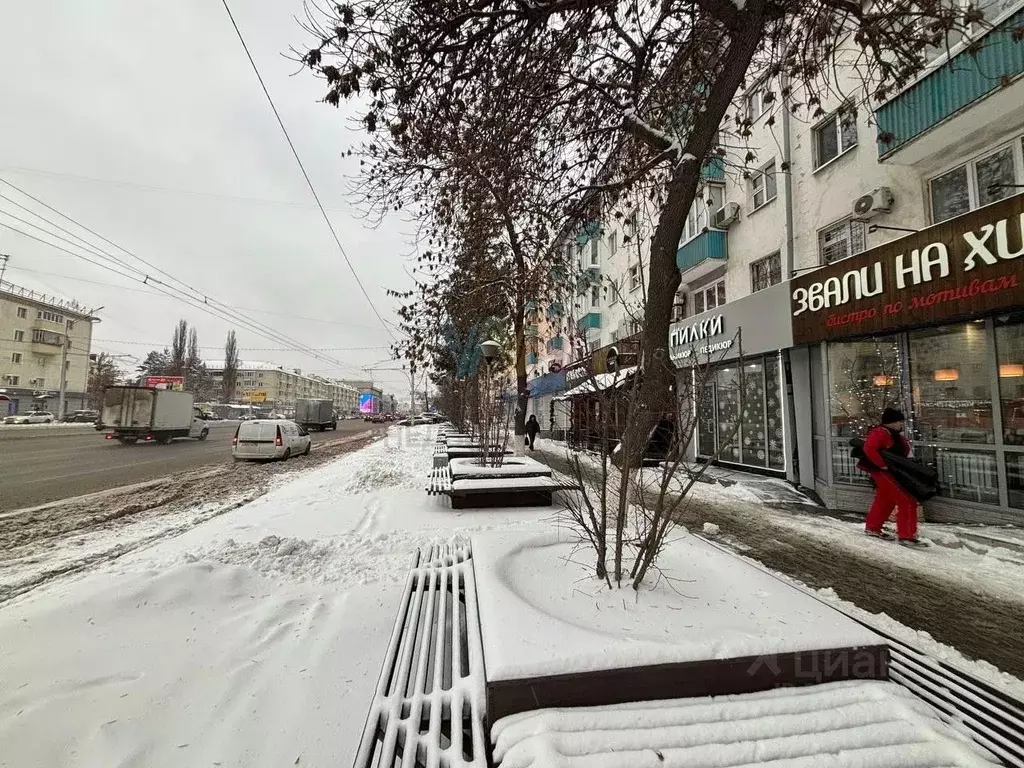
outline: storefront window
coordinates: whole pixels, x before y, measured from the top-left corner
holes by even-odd
[[[1016,509],[1024,509],[1024,453],[1006,453],[1006,470],[1007,474],[1009,506]]]
[[[989,359],[984,321],[913,331],[909,335],[910,379],[913,401],[915,437],[931,442],[948,443],[994,443]]]
[[[850,457],[849,438],[864,436],[871,427],[879,423],[883,411],[888,407],[901,408],[901,363],[898,344],[895,335],[845,343],[830,344],[828,348],[828,365],[830,390],[833,477],[835,482],[850,483],[866,483],[863,474],[856,469],[856,461]]]
[[[724,461],[736,462],[740,461],[739,436],[738,431],[740,412],[739,368],[735,366],[720,369],[716,377],[718,436],[718,443],[720,447],[720,459]]]
[[[718,456],[722,461],[781,470],[785,468],[781,388],[777,356],[758,357],[745,360],[742,369],[742,392],[740,366],[736,363],[721,367],[709,374],[709,381],[697,406],[697,454],[704,456]]]
[[[915,448],[915,456],[926,464],[934,467],[938,474],[940,496],[947,498],[989,504],[999,504],[999,490],[996,457],[995,452],[966,450],[928,446],[919,446]]]
[[[781,470],[785,469],[782,405],[782,398],[778,357],[766,357],[765,366],[765,399],[767,422],[768,467],[772,469]]]
[[[1005,445],[1024,446],[1024,312],[997,322],[995,331],[998,372],[1002,418],[1003,439]]]
[[[764,380],[764,363],[759,360],[755,362],[745,362],[743,366],[743,396],[741,424],[742,460],[744,464],[762,467],[767,466],[766,423]]]

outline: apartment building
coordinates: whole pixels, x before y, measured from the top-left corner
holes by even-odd
[[[0,286],[0,416],[34,410],[48,410],[58,415],[62,359],[66,373],[65,392],[65,412],[86,408],[93,321],[99,321],[88,308],[74,301],[44,294],[4,282]]]
[[[279,410],[293,408],[297,398],[328,399],[334,400],[336,412],[347,414],[359,410],[359,391],[341,381],[301,373],[301,369],[290,369],[267,362],[245,361],[239,363],[234,400],[244,403],[259,404]],[[208,361],[206,365],[219,391],[223,389],[224,361]]]
[[[849,438],[862,434],[887,404],[904,409],[917,457],[937,468],[941,494],[925,506],[934,519],[1024,523],[1024,274],[1017,258],[1024,253],[1024,46],[1014,35],[1024,24],[1024,4],[1018,0],[981,2],[988,23],[931,51],[931,64],[904,90],[866,109],[858,81],[838,82],[814,119],[792,115],[780,97],[788,83],[753,79],[737,104],[753,121],[749,137],[723,136],[728,156],[704,165],[698,198],[688,217],[676,257],[681,282],[669,345],[680,376],[691,376],[694,355],[717,361],[709,392],[697,404],[696,454],[787,478],[817,492],[830,508],[864,510],[871,495],[849,455]],[[574,360],[581,361],[632,332],[629,294],[644,287],[649,223],[638,210],[637,219],[591,225],[571,245],[572,264],[595,278],[576,286]],[[639,228],[640,251],[626,255],[622,247],[624,229]],[[852,72],[841,51],[835,73]]]

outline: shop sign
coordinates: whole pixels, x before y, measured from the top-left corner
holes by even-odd
[[[142,386],[160,389],[166,389],[180,391],[184,390],[184,377],[180,376],[146,376]]]
[[[729,350],[732,346],[735,339],[731,338],[696,346],[700,342],[721,335],[724,331],[724,318],[722,314],[717,314],[709,317],[676,327],[671,329],[669,341],[672,357],[677,360],[685,360],[695,355],[708,355]]]
[[[791,306],[794,345],[868,334],[968,317],[976,317],[1024,305],[1024,276],[1022,272],[1024,249],[1024,195],[1018,195],[796,278],[792,281]]]

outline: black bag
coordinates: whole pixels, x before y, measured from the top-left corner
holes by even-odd
[[[889,451],[881,451],[884,457],[890,473],[899,485],[918,501],[923,502],[935,496],[938,492],[938,474],[934,469],[915,460]]]

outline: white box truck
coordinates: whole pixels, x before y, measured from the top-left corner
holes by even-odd
[[[323,431],[328,428],[337,430],[337,421],[334,411],[334,404],[332,400],[326,399],[297,399],[295,403],[295,414],[294,421],[308,430],[314,430]]]
[[[105,389],[103,406],[97,429],[108,430],[107,439],[116,439],[125,444],[132,444],[138,441],[168,443],[176,437],[187,437],[205,441],[209,430],[204,414],[195,406],[192,393],[148,387],[118,386]]]

